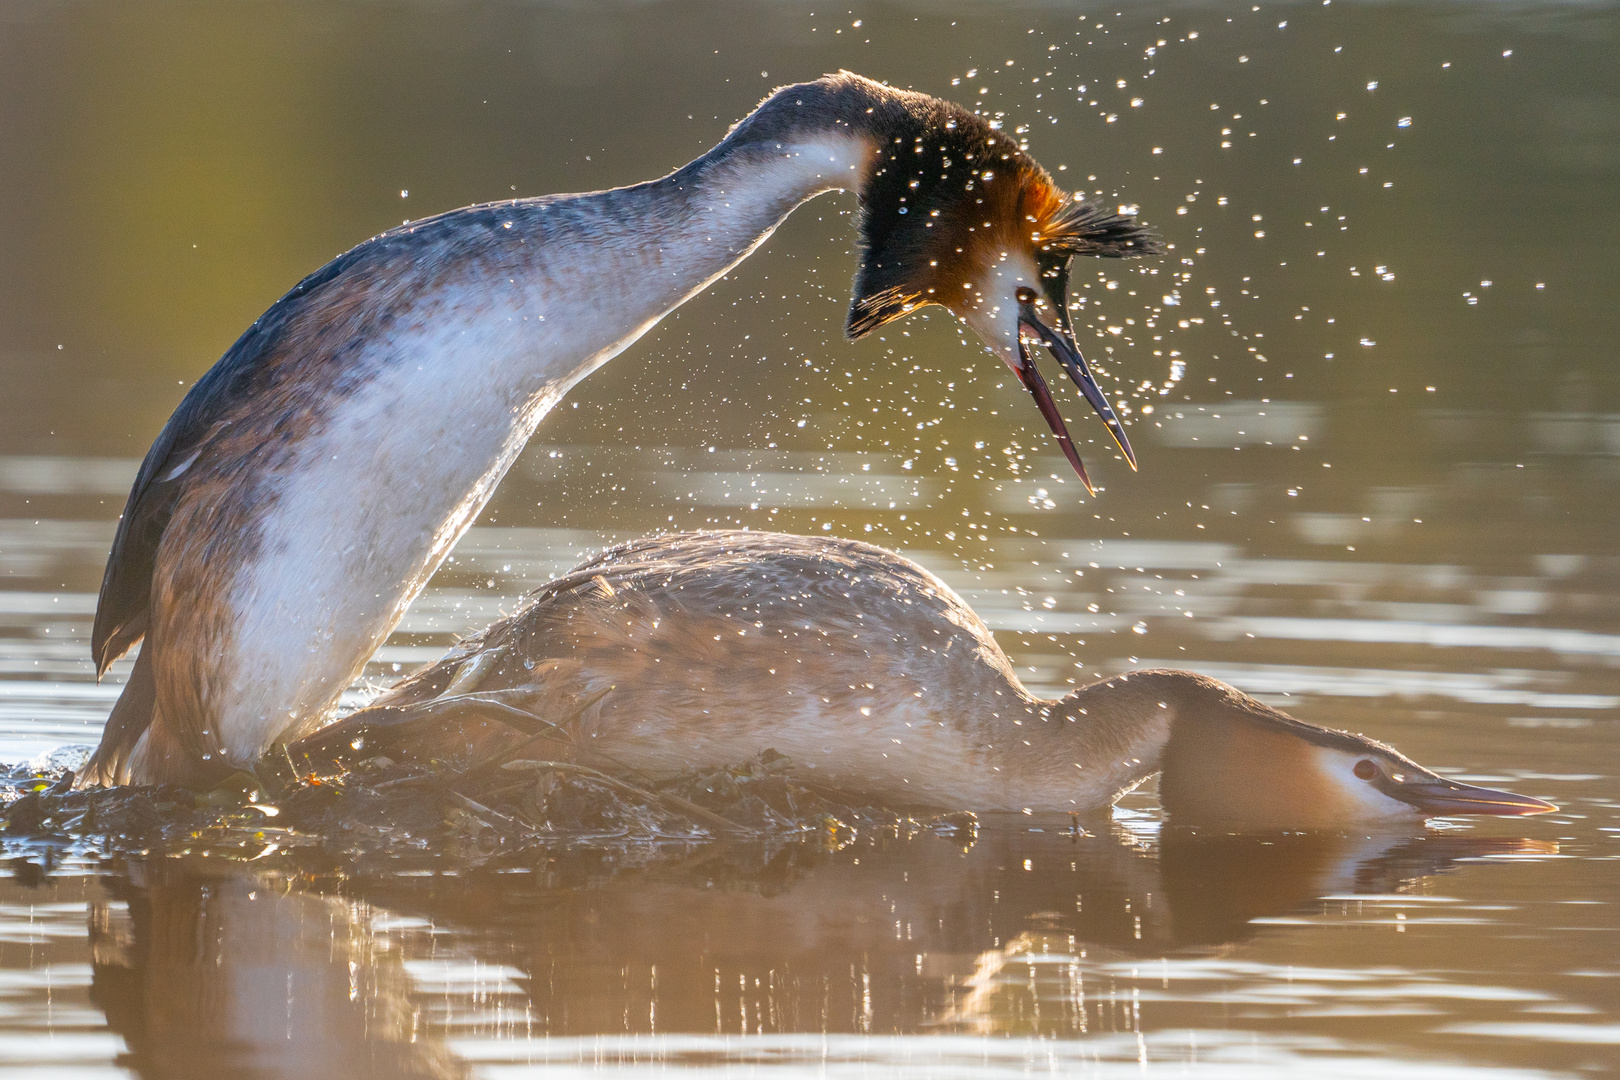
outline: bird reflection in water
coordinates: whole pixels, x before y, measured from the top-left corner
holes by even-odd
[[[126,1063],[145,1077],[312,1075],[443,1077],[465,1075],[448,1037],[509,1042],[518,1060],[526,1039],[600,1035],[962,1032],[1070,1037],[1141,1028],[1141,1016],[1104,1003],[1109,964],[1162,956],[1197,956],[1265,931],[1264,919],[1331,914],[1354,896],[1403,892],[1467,859],[1553,854],[1557,847],[1542,841],[1449,834],[1213,836],[1169,828],[1147,844],[1116,827],[1102,836],[1031,827],[992,822],[978,833],[867,836],[845,846],[717,844],[637,857],[576,850],[458,869],[346,878],[201,870],[187,860],[134,861],[108,881],[114,901],[92,907],[93,999],[130,1046]],[[417,978],[427,963],[481,975],[428,989]]]
[[[466,1069],[438,1043],[422,1037],[413,986],[399,952],[377,928],[377,913],[334,896],[288,889],[287,881],[252,874],[200,872],[165,859],[134,863],[105,881],[112,900],[91,905],[88,935],[93,959],[92,1001],[106,1013],[109,1027],[126,1041],[129,1051],[119,1062],[144,1077],[180,1078],[248,1075],[254,1077],[441,1078],[466,1076]]]

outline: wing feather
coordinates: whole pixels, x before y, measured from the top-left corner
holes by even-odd
[[[143,460],[118,525],[101,586],[92,637],[92,654],[99,677],[145,635],[149,626],[152,585],[157,551],[178,499],[187,482],[187,468],[211,436],[251,394],[255,377],[287,322],[363,256],[368,245],[359,246],[304,279],[257,320],[185,395]]]

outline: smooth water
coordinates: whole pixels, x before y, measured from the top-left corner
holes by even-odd
[[[1076,263],[1073,293],[1082,344],[1126,407],[1142,471],[1132,475],[1074,394],[1063,395],[1101,496],[1085,500],[1022,391],[936,308],[858,344],[844,342],[853,198],[826,196],[801,209],[758,254],[569,396],[368,672],[374,686],[421,662],[601,544],[658,529],[739,526],[854,536],[904,550],[946,578],[986,617],[1032,687],[1045,692],[1140,665],[1176,665],[1219,676],[1309,720],[1366,732],[1449,774],[1554,800],[1563,812],[1517,822],[1459,821],[1411,835],[1194,839],[1160,831],[1152,789],[1132,795],[1101,835],[1075,838],[1061,821],[988,821],[975,842],[904,830],[784,845],[529,853],[481,861],[265,874],[204,856],[106,858],[7,839],[10,878],[0,885],[0,1067],[17,1076],[518,1076],[682,1072],[734,1075],[1566,1076],[1620,1067],[1620,678],[1620,261],[1620,12],[1608,4],[863,4],[23,3],[0,8],[0,761],[94,741],[128,663],[96,687],[86,645],[107,544],[139,458],[185,389],[286,287],[342,249],[392,224],[477,200],[623,184],[661,173],[709,147],[773,85],[844,67],[1001,113],[1064,184],[1137,205],[1175,249],[1148,264]]]

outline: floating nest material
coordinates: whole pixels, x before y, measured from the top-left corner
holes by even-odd
[[[786,757],[768,750],[750,762],[655,782],[634,774],[617,775],[569,761],[524,758],[459,767],[439,762],[402,764],[380,755],[327,773],[299,772],[287,760],[256,775],[242,772],[205,793],[168,785],[73,789],[73,772],[63,767],[18,767],[0,773],[0,834],[10,846],[39,843],[104,851],[209,855],[240,861],[299,861],[319,853],[347,860],[429,853],[478,860],[533,849],[686,846],[717,840],[812,841],[839,847],[865,829],[933,829],[950,834],[973,833],[978,824],[970,813],[920,820],[885,807],[862,805],[796,781]]]

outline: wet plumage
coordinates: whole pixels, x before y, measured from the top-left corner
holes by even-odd
[[[1077,471],[1085,471],[1022,338],[1032,334],[1053,350],[1128,452],[1123,431],[1072,343],[1062,296],[1070,253],[1131,257],[1159,249],[1133,220],[1067,196],[1013,141],[964,109],[845,73],[777,91],[711,152],[663,179],[611,191],[490,203],[415,222],[369,240],[304,280],[261,317],[187,395],[146,456],[127,504],[106,570],[91,646],[99,673],[144,638],[135,669],[84,780],[204,783],[319,725],[480,510],[545,413],[575,384],[752,251],[798,203],[828,189],[851,188],[861,196],[861,263],[848,325],[853,337],[925,303],[939,302],[964,319],[1029,387]]]
[[[728,531],[657,536],[615,548],[533,593],[522,607],[308,742],[307,751],[362,742],[366,752],[455,761],[484,760],[527,745],[530,756],[565,756],[657,776],[727,766],[772,749],[791,758],[802,777],[832,789],[902,805],[971,810],[1098,810],[1155,772],[1163,771],[1162,800],[1174,819],[1247,827],[1331,828],[1355,821],[1449,813],[1533,813],[1552,808],[1536,800],[1447,781],[1379,742],[1301,722],[1215,680],[1184,671],[1142,671],[1098,682],[1051,701],[1025,689],[987,627],[949,587],[912,561],[877,546],[834,538]],[[537,718],[541,726],[503,723],[507,710]],[[536,752],[529,734],[551,732]]]

